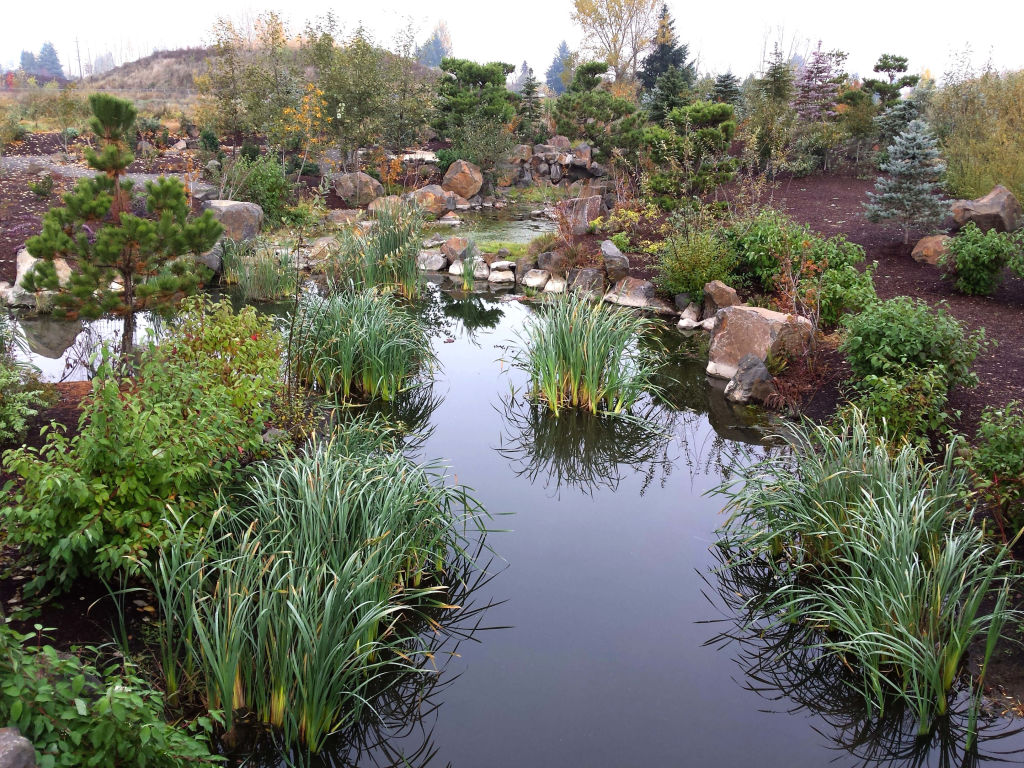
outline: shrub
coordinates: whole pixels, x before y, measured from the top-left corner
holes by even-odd
[[[862,378],[871,375],[903,378],[914,373],[938,368],[950,386],[975,386],[978,377],[970,370],[974,360],[985,344],[983,329],[969,335],[956,319],[950,316],[942,304],[933,308],[922,300],[905,297],[870,304],[859,314],[844,317],[842,322],[849,334],[839,349],[845,353],[855,375]]]
[[[982,414],[974,446],[967,452],[966,464],[972,476],[975,488],[996,513],[1002,526],[1004,520],[1012,525],[1011,536],[1024,525],[1024,418],[1024,403],[1015,400],[1003,408],[987,408]]]
[[[379,207],[374,213],[375,226],[365,233],[357,229],[343,232],[339,239],[339,247],[329,266],[329,272],[338,284],[352,283],[359,287],[393,288],[399,290],[407,299],[418,296],[422,288],[423,278],[417,261],[421,244],[422,214],[418,207],[404,203]]]
[[[780,270],[780,257],[796,252],[803,241],[809,237],[809,231],[794,224],[781,213],[768,209],[756,215],[753,219],[735,224],[727,231],[727,238],[739,260],[739,267],[745,275],[751,276],[759,287],[767,291],[773,290]]]
[[[51,174],[47,174],[37,181],[32,181],[28,182],[28,187],[37,197],[44,198],[50,197],[54,188],[54,178]]]
[[[200,133],[199,140],[200,148],[205,151],[217,155],[220,153],[220,143],[216,132],[210,128],[204,128]]]
[[[947,431],[948,416],[945,409],[948,401],[948,385],[946,379],[938,369],[932,368],[900,377],[868,375],[856,384],[858,395],[847,409],[847,419],[851,408],[859,410],[874,433],[885,437],[890,443],[897,444],[907,441],[923,448],[927,448],[929,435]]]
[[[155,768],[185,768],[196,765],[216,765],[217,761],[202,738],[164,722],[162,696],[144,685],[135,675],[111,666],[101,671],[71,655],[59,653],[50,645],[31,645],[40,641],[32,634],[20,634],[0,625],[0,674],[5,682],[0,689],[0,722],[16,727],[35,747],[37,764],[41,766],[68,767],[90,765],[143,765]],[[208,732],[213,724],[203,717],[198,724]]]
[[[302,297],[297,313],[293,362],[296,375],[300,380],[345,402],[376,397],[389,401],[408,388],[422,364],[432,361],[433,357],[426,331],[421,320],[401,306],[391,294],[379,294],[368,288],[358,292],[343,292],[324,297],[307,294]]]
[[[244,156],[236,161],[234,173],[238,182],[233,194],[233,199],[255,203],[260,205],[268,222],[272,224],[281,224],[287,216],[287,207],[293,195],[294,187],[286,177],[283,168],[274,155],[266,155],[253,160],[246,159]]]
[[[882,717],[894,701],[905,705],[916,716],[919,735],[928,733],[936,719],[947,713],[957,677],[963,672],[969,647],[980,640],[982,675],[1005,622],[1015,614],[1007,606],[1010,591],[1018,583],[1005,549],[988,545],[983,529],[972,522],[973,510],[964,504],[965,475],[954,467],[955,442],[947,447],[941,464],[928,464],[914,446],[905,443],[894,455],[886,441],[876,437],[856,411],[837,426],[800,426],[791,430],[792,463],[773,457],[751,466],[741,466],[732,480],[715,491],[728,497],[727,511],[732,513],[721,534],[730,568],[762,563],[767,571],[761,590],[747,606],[766,630],[791,624],[803,626],[809,636],[803,648],[843,659],[872,716]],[[971,697],[972,716],[976,715],[981,696]]]
[[[628,233],[623,232],[619,232],[614,234],[609,238],[614,245],[622,252],[628,252],[630,249],[630,239]]]
[[[442,175],[446,173],[451,164],[460,159],[459,154],[455,149],[449,148],[440,148],[436,153],[438,170]]]
[[[556,417],[565,407],[617,414],[628,409],[646,392],[656,390],[653,380],[655,369],[636,347],[638,337],[652,328],[652,321],[633,312],[610,309],[583,296],[573,293],[553,301],[534,315],[520,335],[520,345],[513,355],[511,363],[529,374],[533,397],[546,404]]]
[[[168,534],[165,519],[169,511],[181,513],[200,526],[213,506],[217,484],[231,479],[245,455],[262,449],[262,435],[277,389],[280,342],[268,319],[259,319],[251,309],[234,316],[227,304],[213,305],[208,318],[201,301],[191,305],[161,346],[144,353],[137,379],[119,379],[106,361],[101,366],[79,421],[79,433],[69,439],[55,428],[40,449],[24,447],[5,454],[5,467],[24,478],[24,485],[5,512],[11,542],[30,546],[40,557],[38,575],[29,586],[34,591],[47,582],[63,589],[83,574],[109,578],[121,570],[133,574]]]
[[[255,163],[260,157],[260,151],[258,146],[248,141],[244,141],[239,152],[241,158],[251,163]]]
[[[685,233],[673,235],[664,241],[659,252],[658,271],[658,286],[672,294],[687,293],[697,302],[703,294],[703,288],[709,282],[717,279],[730,284],[737,261],[735,255],[711,230],[690,229]]]
[[[394,436],[379,421],[355,421],[300,455],[261,464],[237,494],[228,499],[231,513],[218,515],[197,545],[185,529],[168,543],[151,573],[163,619],[162,652],[172,691],[198,669],[208,708],[224,710],[229,728],[236,710],[243,709],[273,728],[285,748],[320,753],[328,737],[358,722],[364,712],[373,712],[373,697],[389,690],[403,677],[432,675],[430,636],[441,629],[446,612],[460,603],[469,562],[467,532],[480,524],[482,511],[464,489],[444,484],[437,465],[416,465],[393,447]]]
[[[318,164],[314,162],[306,160],[299,156],[293,155],[288,157],[285,167],[285,173],[288,175],[312,175],[317,176],[321,175],[321,170]]]
[[[967,295],[988,295],[994,292],[1002,280],[1002,271],[1018,251],[1019,246],[1012,235],[991,230],[983,232],[972,222],[968,222],[948,246],[948,252],[941,258],[940,265],[945,267],[944,277],[953,279],[956,290]]]
[[[52,388],[41,383],[35,370],[30,366],[18,363],[14,357],[15,350],[24,348],[23,338],[19,336],[6,313],[0,313],[0,444],[23,438],[27,431],[29,419],[38,414],[40,408],[47,407],[53,402]]]

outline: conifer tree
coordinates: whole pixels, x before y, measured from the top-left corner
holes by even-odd
[[[667,4],[662,4],[654,50],[644,60],[638,73],[639,80],[643,89],[650,92],[656,88],[659,79],[671,70],[677,69],[685,82],[687,88],[692,88],[697,75],[693,62],[688,62],[689,52],[687,45],[679,43],[674,30],[674,21],[669,13]]]
[[[531,125],[537,121],[540,116],[540,105],[538,96],[539,82],[534,76],[532,68],[527,67],[521,90],[521,98],[518,107],[518,111],[524,122]]]
[[[680,68],[674,67],[660,76],[653,91],[648,108],[650,118],[653,122],[662,123],[671,111],[676,108],[688,105],[692,100],[691,83]]]
[[[56,78],[62,78],[64,74],[62,66],[55,48],[51,42],[47,41],[42,46],[36,61],[36,69],[38,74]]]
[[[545,74],[545,82],[548,87],[556,96],[563,94],[566,90],[567,85],[565,81],[564,73],[569,65],[571,54],[566,42],[563,39],[558,48],[556,54],[551,64]]]
[[[908,244],[911,227],[928,228],[941,222],[948,210],[948,204],[938,196],[938,186],[946,166],[941,162],[936,140],[923,120],[918,119],[911,122],[907,129],[898,135],[888,150],[888,158],[880,168],[889,175],[877,177],[874,191],[868,193],[869,202],[864,205],[868,219],[875,222],[892,218],[904,228],[904,244]]]
[[[820,41],[811,58],[802,69],[796,82],[793,106],[801,120],[811,123],[821,122],[836,116],[836,106],[841,75],[839,69],[846,55],[837,51],[826,52],[822,50]]]
[[[920,78],[915,75],[904,75],[908,68],[908,58],[891,54],[882,54],[872,69],[876,72],[886,74],[887,80],[866,78],[863,84],[864,88],[878,96],[883,110],[900,99],[900,92],[903,88],[916,86]]]
[[[713,94],[713,101],[720,103],[735,104],[739,103],[741,95],[740,88],[740,82],[738,78],[730,72],[719,74],[715,79]]]
[[[442,21],[437,24],[430,37],[416,50],[415,55],[418,62],[428,67],[439,68],[443,59],[451,56],[453,51],[451,39],[446,24]]]
[[[872,120],[878,135],[880,146],[887,147],[893,143],[898,135],[907,129],[909,124],[920,117],[920,109],[916,101],[912,98],[896,100]]]
[[[199,287],[206,268],[184,254],[200,254],[212,248],[223,229],[209,211],[191,222],[184,189],[179,179],[163,178],[147,184],[147,207],[150,217],[142,218],[127,212],[133,183],[125,177],[125,169],[135,159],[128,146],[137,111],[130,102],[105,94],[93,94],[89,100],[93,115],[89,126],[102,143],[101,151],[86,150],[87,162],[102,174],[80,179],[72,192],[63,196],[64,206],[54,208],[44,215],[42,233],[27,240],[29,253],[40,260],[22,282],[27,291],[55,291],[54,311],[58,316],[95,318],[108,313],[123,317],[121,352],[125,359],[133,346],[136,313],[145,310],[166,310]],[[60,286],[53,260],[63,258],[75,265],[66,286]]]

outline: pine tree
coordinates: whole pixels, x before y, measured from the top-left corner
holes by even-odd
[[[713,92],[713,101],[720,103],[735,104],[739,103],[741,95],[740,88],[740,82],[738,78],[730,72],[716,76]]]
[[[660,78],[672,69],[679,70],[688,88],[692,88],[697,76],[693,62],[688,62],[689,53],[687,45],[679,43],[674,31],[674,22],[669,13],[667,5],[663,3],[660,16],[654,50],[645,58],[638,73],[639,80],[643,89],[649,92],[654,90]]]
[[[869,202],[864,205],[868,219],[875,222],[890,218],[896,221],[904,228],[904,244],[908,244],[911,227],[928,228],[941,223],[947,212],[949,205],[938,196],[938,186],[946,166],[941,162],[936,140],[923,120],[918,119],[911,122],[905,131],[898,135],[888,150],[888,158],[880,167],[889,175],[877,177],[874,191],[868,193]]]
[[[912,122],[920,117],[920,109],[915,99],[910,98],[906,99],[900,99],[890,105],[872,120],[879,137],[880,146],[888,147]]]
[[[208,252],[223,230],[209,211],[193,221],[187,221],[189,209],[181,181],[167,177],[147,184],[149,218],[141,218],[126,212],[133,182],[125,178],[125,169],[135,159],[128,146],[137,113],[132,103],[106,94],[93,94],[89,100],[93,115],[89,126],[103,144],[101,152],[86,149],[87,162],[102,174],[80,179],[72,192],[63,196],[64,206],[54,208],[44,215],[42,233],[27,240],[29,253],[40,260],[22,282],[27,291],[55,291],[54,311],[58,316],[95,318],[107,313],[123,316],[121,352],[125,360],[133,347],[136,312],[147,310],[166,310],[199,287],[205,267],[181,255]],[[75,264],[67,285],[60,287],[54,262],[59,257]]]
[[[443,59],[451,56],[453,51],[451,39],[446,25],[443,21],[438,23],[431,35],[416,51],[415,55],[418,62],[428,67],[439,68]]]
[[[676,108],[688,105],[692,100],[691,82],[689,82],[682,70],[678,68],[672,68],[662,75],[658,80],[652,94],[648,108],[650,118],[653,122],[662,123],[671,111]]]
[[[564,39],[558,47],[556,54],[551,64],[545,74],[545,82],[549,89],[556,95],[560,95],[564,93],[566,89],[566,85],[563,75],[570,61],[571,53]]]
[[[528,67],[526,71],[526,77],[522,84],[521,93],[521,99],[519,105],[519,113],[525,122],[532,124],[536,122],[540,115],[540,105],[538,96],[539,82],[534,76],[533,69]]]
[[[64,74],[62,66],[55,48],[51,42],[47,41],[42,46],[36,61],[37,74],[55,78],[63,78]]]
[[[37,63],[35,54],[30,51],[22,50],[20,57],[20,68],[26,75],[33,75],[37,74]]]
[[[891,54],[882,54],[872,69],[877,73],[882,73],[888,76],[886,80],[866,78],[863,84],[864,88],[878,96],[883,110],[900,99],[900,92],[903,88],[914,87],[919,81],[919,76],[913,75],[902,75],[908,70],[908,58]]]
[[[509,89],[515,93],[521,93],[526,80],[528,76],[528,72],[533,72],[525,59],[521,65],[519,72]]]
[[[796,85],[793,106],[801,120],[811,123],[821,122],[836,116],[836,105],[838,97],[838,86],[841,76],[839,69],[846,55],[837,51],[823,52],[819,41],[817,48],[813,53],[810,60],[801,70]]]

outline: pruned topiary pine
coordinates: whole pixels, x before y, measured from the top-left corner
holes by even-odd
[[[888,158],[880,167],[888,175],[877,177],[874,192],[868,192],[869,201],[865,206],[868,219],[875,222],[893,218],[904,228],[904,244],[909,243],[909,234],[912,227],[929,228],[939,224],[948,212],[948,203],[939,196],[939,184],[946,167],[941,160],[936,140],[923,120],[918,119],[911,122],[907,129],[898,135],[888,150]]]
[[[86,150],[88,164],[103,174],[79,180],[73,191],[63,196],[64,206],[52,209],[44,215],[42,233],[27,240],[29,253],[40,260],[23,280],[23,287],[30,291],[54,291],[54,312],[60,316],[94,318],[110,313],[124,318],[120,352],[126,357],[133,345],[136,313],[143,310],[165,311],[199,288],[208,269],[185,254],[199,254],[213,248],[223,229],[209,211],[189,222],[189,208],[181,181],[167,177],[146,184],[148,217],[144,218],[129,213],[133,182],[125,177],[125,170],[134,159],[128,143],[137,112],[130,102],[105,94],[93,94],[89,100],[93,115],[90,127],[102,143],[100,152]],[[73,266],[67,284],[60,286],[54,260],[63,257]]]

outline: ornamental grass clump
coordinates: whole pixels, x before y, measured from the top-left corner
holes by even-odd
[[[546,404],[556,417],[567,407],[585,409],[595,414],[599,412],[618,414],[629,408],[646,392],[654,392],[656,388],[652,380],[657,368],[642,358],[636,344],[638,337],[652,330],[653,322],[635,312],[611,309],[574,293],[555,300],[535,314],[520,336],[521,346],[512,359],[513,364],[529,373],[533,397]]]
[[[410,204],[397,202],[381,204],[373,213],[372,226],[365,232],[358,228],[347,230],[339,237],[339,248],[327,273],[338,283],[351,282],[360,287],[393,288],[409,299],[418,297],[422,289],[423,279],[417,261],[420,250],[423,218],[418,208]]]
[[[305,453],[260,465],[197,543],[186,533],[167,544],[151,573],[162,617],[161,650],[168,691],[180,696],[188,680],[200,681],[199,692],[206,707],[224,712],[226,729],[244,713],[272,727],[285,748],[317,754],[330,736],[375,713],[373,699],[410,675],[429,675],[430,635],[459,597],[471,544],[481,542],[482,511],[465,489],[446,484],[438,465],[415,465],[400,452],[387,426],[375,420],[350,423],[329,439],[310,445]]]
[[[337,292],[327,296],[304,294],[298,307],[291,353],[295,374],[300,381],[323,392],[332,394],[344,402],[377,398],[389,401],[413,385],[414,376],[434,359],[423,321],[391,294],[365,289],[357,292]]]
[[[941,464],[931,464],[909,443],[894,454],[884,439],[876,437],[855,410],[834,431],[828,427],[793,427],[790,438],[792,461],[767,460],[740,470],[733,481],[715,490],[728,498],[729,520],[721,532],[730,568],[759,563],[773,574],[762,593],[751,598],[752,607],[771,625],[802,624],[812,632],[812,643],[828,656],[838,657],[854,674],[870,713],[880,716],[896,701],[916,715],[920,734],[928,733],[936,718],[947,713],[959,679],[980,693],[981,681],[971,681],[964,672],[967,650],[975,640],[983,640],[982,676],[1005,623],[1016,614],[1006,604],[1017,577],[1003,548],[990,543],[981,527],[973,524],[964,473],[954,466],[955,443],[948,446]],[[972,718],[979,702],[973,697]]]

